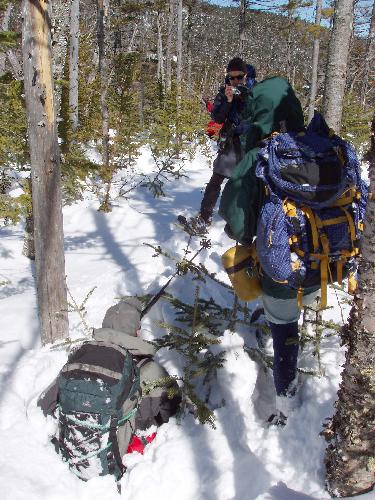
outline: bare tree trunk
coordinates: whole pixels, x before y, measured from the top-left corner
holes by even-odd
[[[28,134],[30,151],[34,221],[37,292],[42,342],[44,344],[68,337],[67,297],[66,295],[63,228],[59,150],[58,146],[54,100],[52,69],[52,57],[50,27],[49,2],[42,0],[23,0],[23,47],[25,96],[28,121]]]
[[[174,21],[174,0],[169,0],[168,28],[167,38],[166,55],[166,90],[169,91],[171,90],[172,74],[172,67],[171,63],[172,57],[172,36]]]
[[[292,79],[292,57],[291,53],[292,41],[292,36],[293,36],[292,32],[294,25],[293,19],[294,11],[294,4],[289,1],[288,4],[287,17],[288,21],[287,30],[288,30],[287,35],[287,40],[286,63],[286,71],[288,80],[291,81]]]
[[[23,69],[21,64],[15,52],[11,49],[9,49],[6,54],[7,57],[12,69],[12,73],[13,77],[17,80],[23,80]]]
[[[1,25],[1,31],[9,31],[9,27],[10,19],[13,8],[13,4],[9,3],[11,4],[8,4],[4,13],[3,19]],[[1,51],[0,56],[0,76],[4,74],[5,72],[6,53]]]
[[[162,13],[158,11],[157,16],[157,53],[158,57],[157,70],[157,77],[159,81],[162,85],[163,90],[164,88],[165,75],[164,70],[163,51],[162,34],[161,24],[162,14]]]
[[[102,121],[102,162],[103,180],[107,183],[106,192],[102,203],[98,210],[107,212],[111,211],[109,200],[110,191],[112,180],[112,172],[110,171],[109,158],[109,112],[107,103],[108,77],[106,51],[106,23],[108,15],[109,5],[109,0],[97,0],[97,36],[99,57],[99,61],[100,95],[100,101]]]
[[[195,2],[193,2],[188,4],[188,14],[186,30],[186,35],[187,39],[186,43],[187,61],[187,84],[189,89],[193,88],[192,87],[192,38],[193,16],[193,10],[195,6]]]
[[[344,96],[346,83],[347,67],[350,43],[353,27],[353,6],[354,0],[337,0],[328,54],[325,85],[323,101],[323,113],[329,126],[334,129],[336,133],[340,133]]]
[[[22,65],[13,49],[9,49],[5,51],[0,53],[0,75],[3,75],[6,71],[6,58],[9,61],[13,77],[17,80],[23,80],[23,72]],[[8,31],[9,29],[10,21],[14,7],[13,3],[9,3],[5,11],[1,27],[1,31]]]
[[[176,95],[177,103],[176,101],[177,109],[177,140],[179,144],[181,139],[179,131],[181,103],[182,93],[182,79],[183,57],[183,0],[178,0],[177,5],[177,57],[176,80]]]
[[[182,0],[178,0],[177,5],[177,62],[176,75],[177,87],[181,86],[182,77],[183,59],[183,15],[182,17],[183,11],[183,4]]]
[[[247,0],[240,0],[239,21],[239,56],[243,59],[245,59],[246,45],[246,37],[245,33],[246,21],[246,16]]]
[[[69,25],[69,17],[70,7],[69,3],[64,0],[55,0],[53,3],[53,10],[51,13],[52,39],[52,67],[54,80],[63,80],[64,68],[67,54]],[[61,86],[55,86],[55,105],[56,115],[59,116],[60,112],[62,88]]]
[[[314,114],[316,98],[317,94],[318,86],[317,84],[318,80],[318,67],[319,59],[320,41],[320,37],[322,5],[322,0],[316,0],[315,29],[316,31],[314,35],[313,52],[312,64],[311,81],[310,94],[309,99],[308,118],[308,122],[310,122]]]
[[[138,26],[137,24],[134,28],[133,33],[128,46],[127,51],[128,52],[132,52],[134,41],[138,30]]]
[[[78,103],[79,81],[78,83],[79,76],[78,69],[79,47],[79,34],[80,0],[71,0],[70,21],[70,42],[69,47],[70,51],[69,56],[69,115],[73,132],[78,128]]]
[[[342,338],[348,347],[336,408],[336,412],[325,434],[330,443],[327,449],[326,458],[328,491],[334,496],[339,497],[354,496],[371,490],[375,484],[375,348],[375,301],[374,297],[375,281],[375,228],[374,224],[375,206],[375,115],[373,115],[371,149],[368,155],[370,162],[370,197],[368,202],[361,245],[362,256],[359,265],[359,282],[348,324],[343,330]]]
[[[374,68],[375,62],[375,2],[374,0],[372,11],[369,32],[367,41],[365,61],[365,68],[362,85],[361,92],[361,98],[360,96],[362,106],[365,107],[366,103],[366,95],[368,90],[368,86],[370,73],[371,68]]]
[[[35,260],[35,254],[34,231],[34,218],[33,214],[32,203],[31,202],[31,207],[27,210],[27,214],[25,218],[25,230],[23,246],[22,254],[31,260]],[[32,181],[30,176],[27,180],[29,192],[32,199]]]
[[[144,126],[144,105],[145,97],[144,86],[144,82],[142,81],[137,81],[139,82],[134,82],[134,87],[138,92],[139,96],[138,105],[138,111],[140,127],[143,128]]]

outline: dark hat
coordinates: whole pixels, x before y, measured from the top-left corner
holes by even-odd
[[[228,64],[227,67],[227,72],[234,71],[242,71],[245,75],[247,71],[245,62],[240,58],[238,57],[234,57],[236,58],[231,59]]]
[[[142,309],[142,303],[135,297],[126,297],[117,304],[109,308],[106,313],[102,325],[103,328],[109,328],[123,332],[129,335],[135,336],[140,327],[140,316]]]

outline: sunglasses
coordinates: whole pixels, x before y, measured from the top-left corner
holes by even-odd
[[[243,75],[232,76],[228,76],[229,80],[240,80],[244,78],[245,74],[241,74]]]

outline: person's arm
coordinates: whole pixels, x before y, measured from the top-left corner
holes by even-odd
[[[251,245],[257,229],[257,220],[263,200],[264,194],[260,180],[256,177],[254,169],[259,149],[255,148],[246,155],[243,159],[236,167],[231,177],[225,185],[220,201],[219,214],[227,223],[226,233],[230,237],[238,241],[245,246]]]
[[[223,89],[216,96],[213,104],[213,108],[211,112],[211,116],[213,120],[217,123],[224,123],[228,116],[232,106],[232,102],[229,102],[225,93]]]

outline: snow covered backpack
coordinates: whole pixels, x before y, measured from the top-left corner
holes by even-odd
[[[256,246],[261,267],[270,278],[298,290],[298,301],[301,306],[304,288],[321,285],[321,308],[327,307],[327,282],[342,282],[343,277],[349,276],[349,286],[355,276],[356,258],[359,252],[359,241],[363,226],[367,196],[367,187],[361,179],[359,162],[352,146],[329,130],[321,115],[317,112],[305,132],[293,132],[277,134],[267,140],[264,147],[260,150],[256,167],[256,174],[265,184],[266,198],[258,219]]]
[[[79,478],[86,480],[99,475],[113,474],[118,481],[126,469],[122,463],[122,457],[126,453],[128,445],[135,428],[135,420],[140,394],[140,382],[139,369],[131,353],[126,349],[110,342],[88,341],[71,353],[57,379],[58,402],[59,413],[58,434],[53,441],[57,449],[68,463],[70,468]]]

